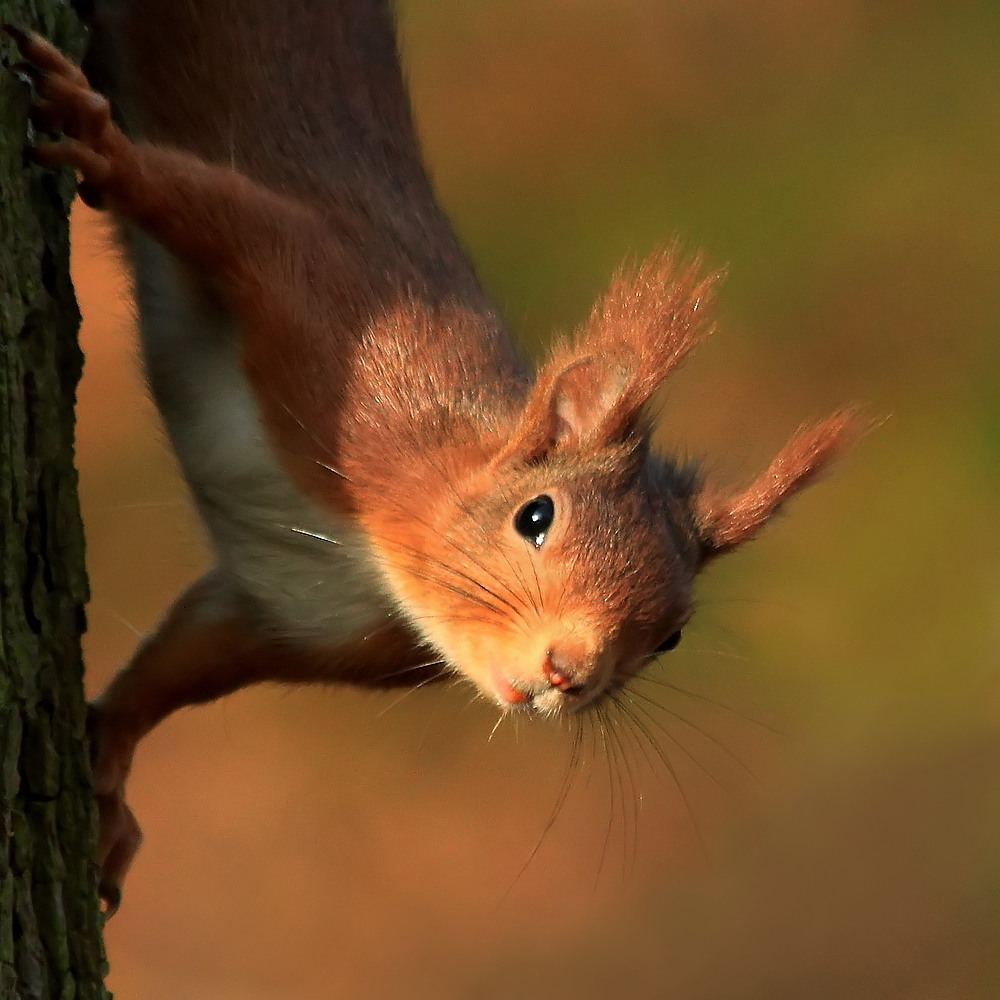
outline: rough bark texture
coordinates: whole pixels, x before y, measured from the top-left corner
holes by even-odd
[[[3,66],[0,70],[0,837],[0,996],[2,1000],[107,998],[103,985],[104,960],[93,858],[95,812],[89,782],[80,645],[87,589],[73,455],[73,403],[82,357],[76,342],[78,314],[69,278],[67,212],[74,188],[71,176],[50,174],[25,163],[27,89],[8,69],[15,55],[8,38],[0,42]],[[82,36],[68,1],[36,0],[11,3],[0,0],[0,19],[36,28],[70,51],[79,51]]]

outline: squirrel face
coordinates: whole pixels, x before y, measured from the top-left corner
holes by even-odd
[[[620,274],[575,337],[557,344],[531,384],[501,419],[456,418],[448,435],[409,431],[428,446],[382,464],[377,488],[362,485],[380,461],[354,462],[350,469],[357,508],[399,613],[441,657],[445,667],[464,675],[501,708],[526,707],[548,714],[579,709],[621,686],[658,650],[671,648],[691,613],[693,577],[706,562],[752,538],[786,500],[820,473],[851,439],[858,421],[846,410],[796,434],[748,487],[734,492],[707,490],[693,468],[672,465],[650,454],[649,401],[662,381],[702,336],[713,278],[702,279],[694,265],[681,269],[670,253],[652,257],[633,272]]]
[[[643,440],[599,450],[588,455],[558,454],[537,463],[508,458],[441,487],[421,521],[406,520],[406,535],[380,539],[383,566],[414,627],[441,653],[450,668],[471,680],[488,699],[506,709],[527,708],[546,714],[578,710],[620,686],[660,650],[674,646],[691,612],[691,586],[702,555],[686,496],[694,477],[648,458]]]

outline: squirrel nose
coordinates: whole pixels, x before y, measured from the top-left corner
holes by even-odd
[[[581,682],[579,660],[566,652],[558,649],[550,648],[547,652],[543,663],[542,670],[544,677],[551,686],[567,694],[580,694],[584,689],[585,685]]]

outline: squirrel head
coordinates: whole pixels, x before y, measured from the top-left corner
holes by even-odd
[[[621,686],[656,654],[674,648],[691,613],[693,580],[703,565],[754,536],[789,497],[815,478],[845,447],[856,431],[857,419],[847,410],[793,436],[761,475],[740,490],[707,488],[694,466],[678,465],[652,453],[647,403],[660,384],[707,331],[706,313],[716,277],[700,278],[697,262],[680,268],[670,251],[652,257],[633,271],[619,273],[576,336],[555,346],[510,424],[487,447],[440,449],[421,468],[421,495],[396,500],[396,510],[372,526],[381,565],[403,614],[454,671],[465,676],[501,708],[526,707],[547,714],[578,709]]]

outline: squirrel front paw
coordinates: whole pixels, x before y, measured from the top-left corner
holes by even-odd
[[[70,166],[81,175],[80,193],[83,200],[93,207],[102,207],[106,192],[113,182],[119,162],[130,147],[129,141],[111,120],[109,101],[92,89],[81,68],[40,35],[17,26],[5,24],[2,29],[14,42],[24,60],[13,68],[29,77],[34,85],[36,97],[32,105],[31,120],[34,126],[45,132],[63,131],[64,137],[54,141],[35,141],[30,154],[35,161],[47,167]]]

